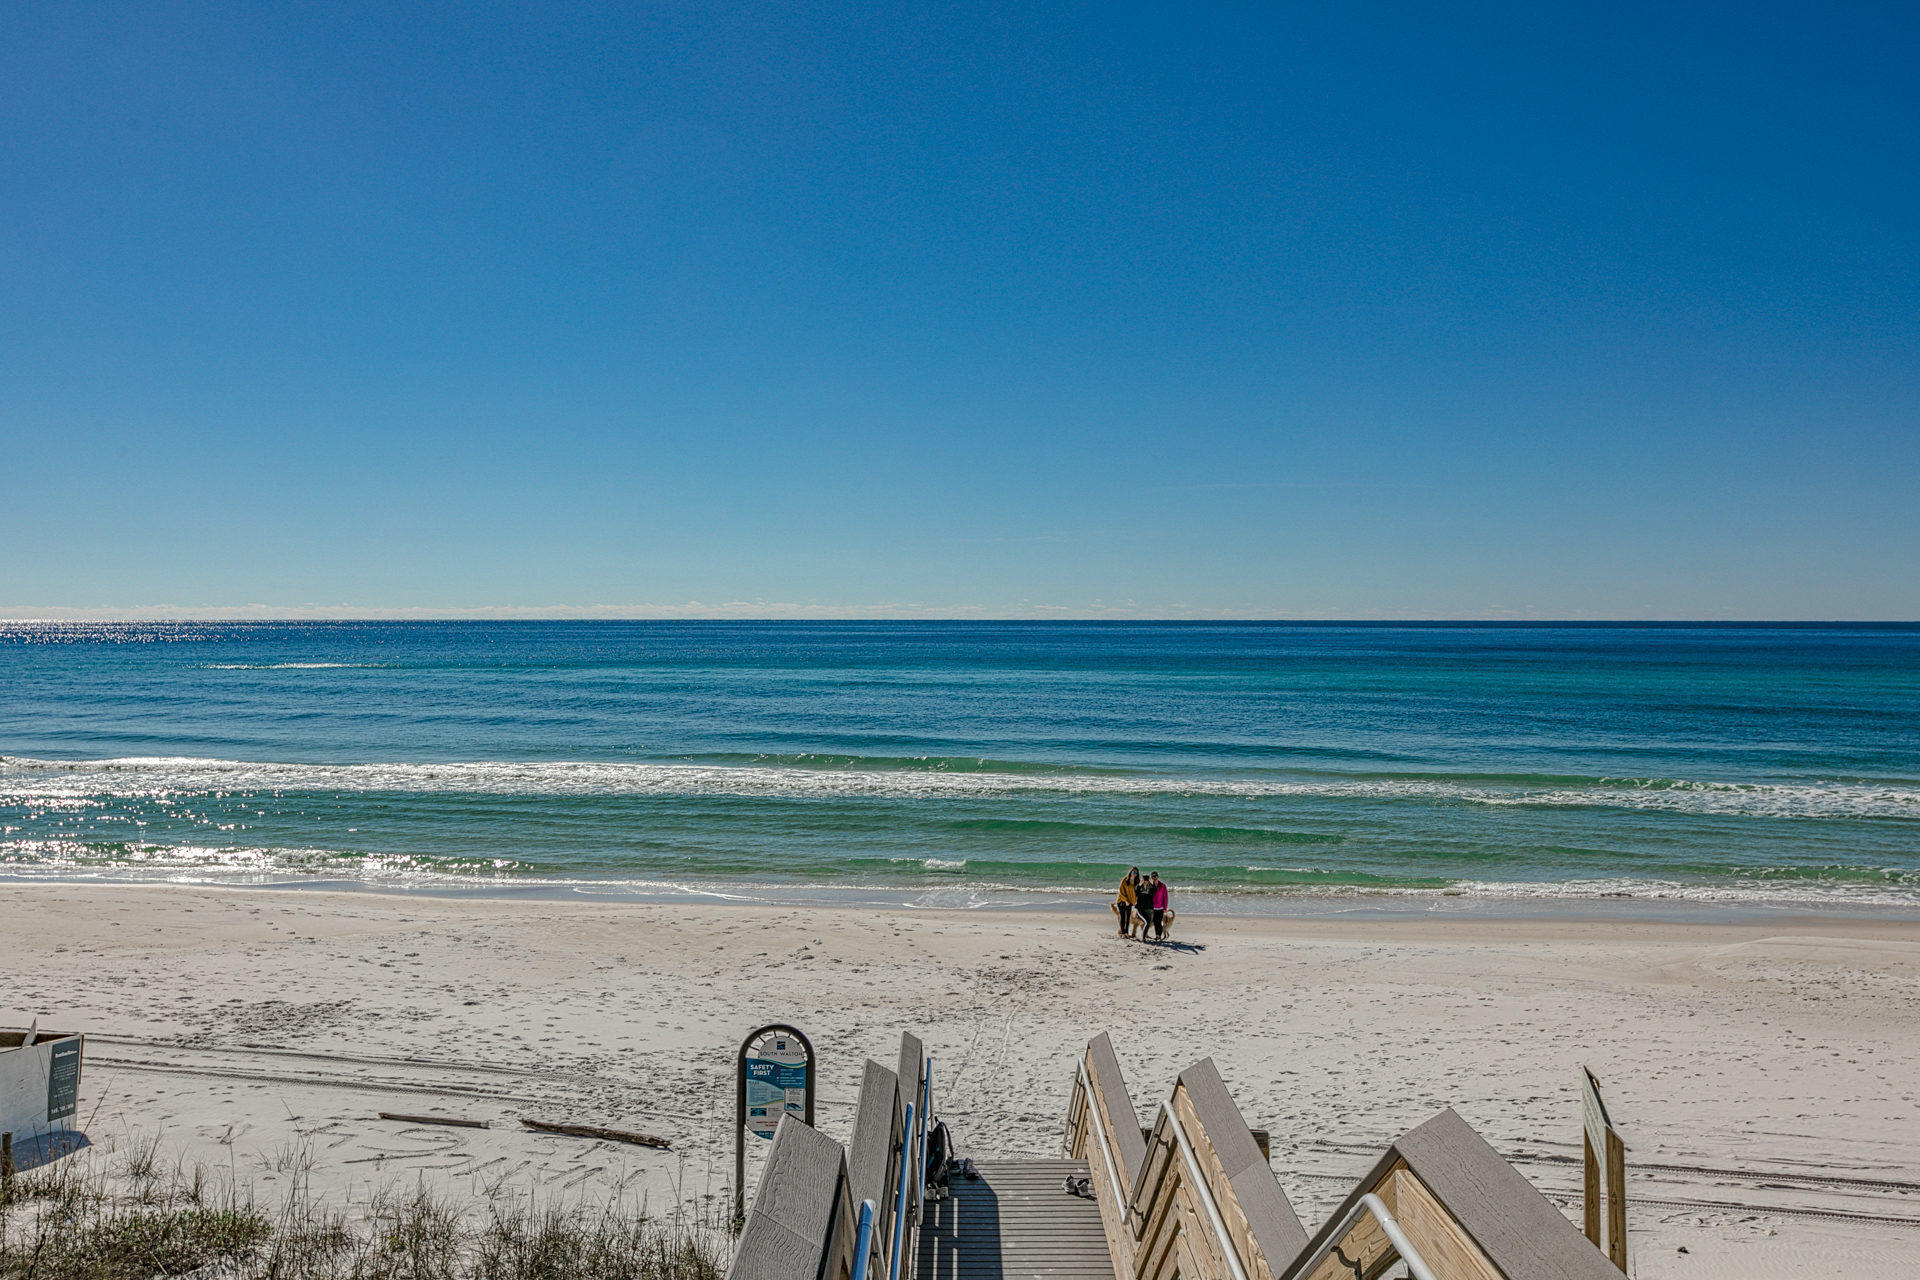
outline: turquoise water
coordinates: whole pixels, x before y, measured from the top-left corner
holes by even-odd
[[[1159,870],[1179,888],[1228,895],[1431,894],[1585,896],[1625,893],[1749,901],[1920,905],[1920,627],[1708,627],[1209,624],[591,623],[0,624],[0,872],[14,878],[122,878],[483,888],[511,884],[776,895],[799,886],[866,886],[917,900],[1104,887],[1129,863]]]

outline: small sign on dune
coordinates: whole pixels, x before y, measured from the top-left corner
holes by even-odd
[[[44,1031],[32,1026],[24,1030],[0,1030],[0,1133],[10,1134],[15,1145],[22,1145],[44,1134],[66,1130],[77,1111],[85,1039],[78,1034]]]

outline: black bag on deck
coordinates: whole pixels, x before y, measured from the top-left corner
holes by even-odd
[[[925,1179],[928,1185],[944,1191],[949,1185],[949,1165],[954,1155],[950,1131],[944,1121],[938,1121],[928,1135],[925,1165]]]

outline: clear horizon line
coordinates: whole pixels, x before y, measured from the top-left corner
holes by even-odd
[[[890,604],[868,606],[798,605],[793,603],[731,602],[715,606],[693,601],[683,605],[493,606],[453,609],[420,607],[372,608],[361,606],[176,606],[0,608],[0,624],[308,622],[609,621],[768,621],[1082,622],[1093,621],[1170,622],[1447,623],[1730,625],[1837,625],[1916,626],[1920,619],[1892,617],[1685,617],[1625,614],[1566,615],[1507,609],[1450,614],[1387,613],[1337,614],[1190,609],[1148,613],[1132,606],[1028,606],[998,609]]]

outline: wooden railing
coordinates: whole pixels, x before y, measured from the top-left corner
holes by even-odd
[[[1340,1280],[1378,1275],[1398,1257],[1416,1257],[1436,1280],[1620,1280],[1620,1271],[1547,1200],[1453,1111],[1447,1110],[1405,1134],[1387,1149],[1280,1280]]]
[[[781,1119],[752,1205],[743,1227],[729,1275],[730,1280],[851,1280],[859,1260],[856,1255],[860,1210],[851,1197],[844,1150],[837,1142],[790,1115]]]
[[[1183,1072],[1169,1099],[1159,1107],[1144,1138],[1106,1036],[1091,1043],[1078,1069],[1069,1111],[1068,1154],[1087,1160],[1119,1280],[1168,1280],[1177,1274],[1190,1280],[1275,1280],[1278,1266],[1290,1260],[1306,1242],[1305,1232],[1210,1060],[1203,1060]]]
[[[865,1065],[852,1138],[848,1148],[789,1115],[781,1121],[738,1241],[728,1280],[914,1280],[918,1221],[924,1196],[925,1120],[931,1104],[931,1071],[918,1038],[903,1035],[900,1073],[869,1060]]]
[[[1104,1032],[1089,1043],[1077,1071],[1068,1107],[1066,1150],[1069,1157],[1087,1161],[1117,1277],[1132,1278],[1136,1236],[1131,1223],[1132,1187],[1145,1160],[1146,1142],[1108,1036]]]
[[[1066,1151],[1088,1163],[1118,1280],[1375,1280],[1397,1261],[1417,1280],[1619,1280],[1619,1272],[1563,1215],[1449,1109],[1391,1145],[1319,1231],[1309,1238],[1210,1059],[1185,1070],[1143,1137],[1108,1037],[1102,1035],[1089,1044],[1077,1068],[1067,1116]]]
[[[904,1103],[895,1072],[870,1060],[865,1065],[853,1132],[847,1151],[854,1203],[870,1202],[875,1206],[872,1241],[883,1258],[891,1245],[905,1131]],[[885,1276],[884,1266],[873,1275]]]

